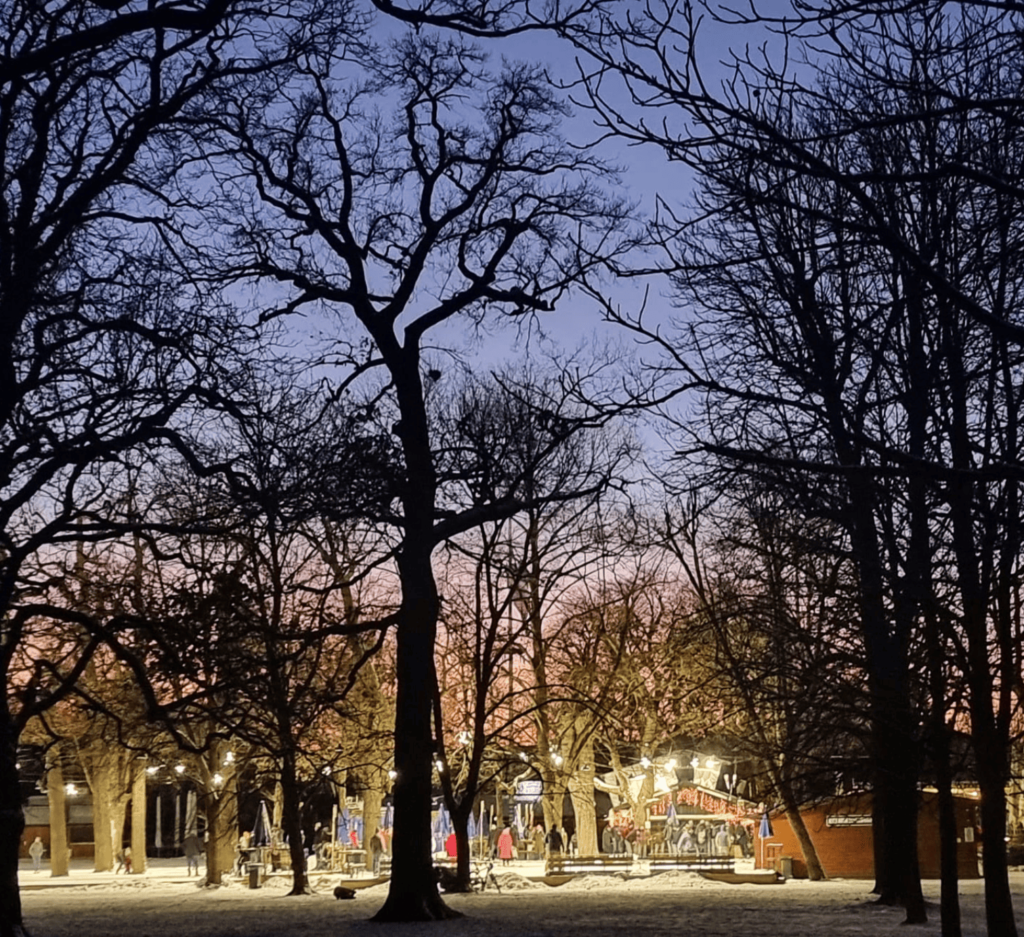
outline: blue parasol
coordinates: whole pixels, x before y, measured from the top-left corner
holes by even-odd
[[[337,820],[336,841],[348,844],[349,824],[349,817],[347,807],[340,812]]]
[[[453,827],[446,807],[442,799],[435,818],[432,823],[432,832],[434,843],[434,851],[439,852],[444,849],[445,842]]]
[[[766,839],[775,835],[768,813],[766,811],[762,817],[759,830],[759,837],[762,839]]]
[[[670,800],[666,814],[666,821],[670,823],[675,820],[677,816],[675,808],[674,803]]]
[[[471,810],[467,822],[467,837],[471,840],[477,837],[477,824],[473,813]]]
[[[382,828],[390,830],[393,826],[393,818],[394,810],[393,805],[389,803],[385,806],[382,821]]]

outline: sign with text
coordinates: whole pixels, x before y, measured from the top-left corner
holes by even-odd
[[[518,803],[534,803],[541,799],[543,788],[543,782],[540,780],[523,780],[517,782],[515,796],[514,800]]]

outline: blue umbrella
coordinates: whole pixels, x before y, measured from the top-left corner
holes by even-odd
[[[666,814],[666,821],[670,822],[675,820],[677,815],[675,810],[674,803],[670,801]]]
[[[382,822],[382,828],[387,829],[391,829],[393,826],[393,817],[394,809],[392,804],[387,804],[385,807]]]
[[[336,841],[348,843],[349,825],[349,817],[347,807],[338,815],[336,834]]]
[[[446,840],[448,836],[452,831],[452,826],[447,809],[443,801],[442,801],[439,806],[436,816],[432,824],[432,832],[434,840],[434,847],[435,851],[442,851]]]
[[[473,812],[471,811],[468,818],[467,827],[467,835],[470,840],[474,839],[477,835],[477,824]]]
[[[770,819],[767,812],[765,812],[762,817],[759,830],[759,837],[762,839],[766,839],[775,835]]]

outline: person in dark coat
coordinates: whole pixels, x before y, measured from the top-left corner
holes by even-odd
[[[187,864],[187,876],[191,876],[194,869],[196,876],[199,876],[199,858],[203,851],[202,845],[198,837],[195,833],[190,833],[185,839],[183,844],[184,852]]]
[[[556,824],[553,824],[546,838],[546,844],[548,856],[553,857],[560,855],[564,848],[564,839]]]
[[[375,877],[380,874],[381,858],[385,850],[385,843],[381,832],[378,828],[374,833],[370,840],[370,847],[372,863],[372,870]]]

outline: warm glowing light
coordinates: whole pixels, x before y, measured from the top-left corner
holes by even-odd
[[[213,775],[212,781],[215,786],[220,786],[223,784],[224,780],[223,776],[218,773]]]
[[[228,751],[225,755],[224,762],[226,765],[230,765],[234,763],[235,759],[235,755],[233,751]]]
[[[388,773],[389,779],[393,781],[397,778],[397,771],[391,769]]]
[[[65,793],[70,796],[74,796],[79,792],[76,785],[72,783],[65,784]]]
[[[150,775],[155,775],[159,770],[159,766],[148,766],[146,769],[146,773]]]
[[[436,768],[439,773],[443,773],[444,769],[444,762],[438,759],[435,763]]]
[[[645,756],[641,758],[640,763],[643,768],[646,769],[650,768],[652,763],[648,757]]]
[[[675,758],[670,758],[667,762],[665,767],[670,771],[675,770],[677,766],[677,762]]]
[[[183,774],[185,770],[185,766],[182,764],[177,764],[174,769],[177,774]]]

